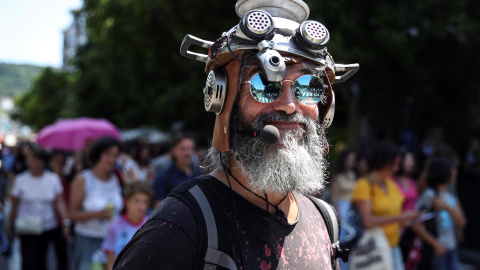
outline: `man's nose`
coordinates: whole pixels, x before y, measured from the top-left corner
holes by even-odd
[[[294,96],[292,89],[293,83],[290,81],[283,81],[282,84],[282,91],[280,95],[273,103],[274,110],[279,111],[283,111],[287,114],[291,114],[297,111],[298,109],[298,103],[295,97]]]

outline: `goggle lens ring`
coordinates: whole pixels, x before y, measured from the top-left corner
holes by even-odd
[[[321,44],[325,41],[326,37],[327,39],[328,31],[325,26],[318,22],[314,21],[308,21],[303,27],[303,33],[305,38],[311,42],[315,44]]]
[[[254,11],[247,15],[245,22],[247,29],[251,31],[253,33],[259,35],[263,35],[269,32],[272,26],[272,22],[270,17],[264,12],[260,11]]]

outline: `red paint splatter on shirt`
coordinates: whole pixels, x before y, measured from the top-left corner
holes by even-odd
[[[267,270],[271,269],[271,263],[268,263],[264,260],[263,260],[260,266],[262,270]]]
[[[268,257],[272,256],[271,255],[271,249],[267,246],[269,245],[265,245],[265,255]]]

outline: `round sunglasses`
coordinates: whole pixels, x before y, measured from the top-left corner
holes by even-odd
[[[307,105],[313,105],[318,103],[321,99],[325,90],[323,82],[321,78],[314,75],[304,75],[299,77],[294,81],[288,80],[284,80],[280,82],[268,82],[259,72],[252,77],[250,81],[241,82],[243,83],[250,84],[250,93],[254,99],[261,103],[270,103],[276,100],[281,94],[283,82],[292,82],[292,88],[295,98],[301,103]]]

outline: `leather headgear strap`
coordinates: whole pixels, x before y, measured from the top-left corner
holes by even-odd
[[[230,71],[233,69],[237,69],[237,76],[228,76],[232,72],[227,72],[227,88],[225,100],[222,112],[218,115],[216,117],[212,142],[213,147],[218,151],[222,152],[229,151],[230,147],[230,118],[233,105],[235,100],[237,96],[239,83],[239,78],[238,74],[240,65],[237,64],[236,60],[230,60],[225,66],[225,70]]]

